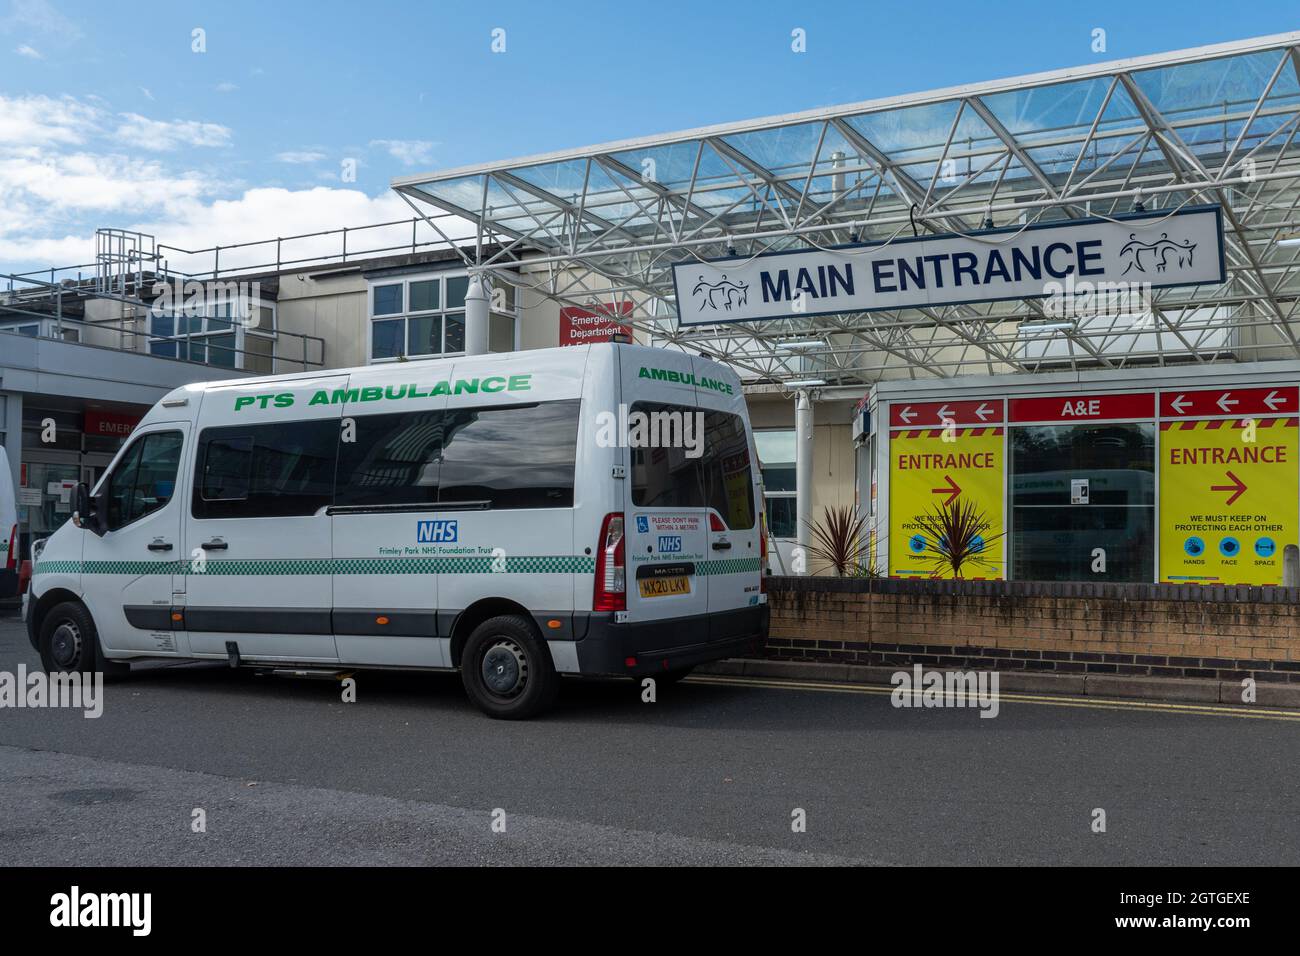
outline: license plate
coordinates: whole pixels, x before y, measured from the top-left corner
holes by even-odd
[[[686,594],[690,594],[690,582],[687,576],[671,576],[656,578],[644,578],[639,580],[639,587],[641,598],[647,598]]]

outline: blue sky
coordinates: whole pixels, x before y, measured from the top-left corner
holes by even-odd
[[[95,226],[141,227],[174,244],[201,246],[409,216],[386,188],[394,176],[593,143],[1300,29],[1300,7],[1262,0],[1225,7],[1219,2],[1054,4],[941,2],[924,3],[625,3],[245,2],[72,2],[68,0],[0,0],[0,272],[89,260]],[[806,30],[807,52],[791,52],[791,30]],[[1106,52],[1091,50],[1095,28],[1106,30]],[[356,160],[356,181],[341,181],[342,162]],[[505,53],[490,49],[496,27],[505,30]],[[193,30],[204,30],[205,52],[194,52]]]

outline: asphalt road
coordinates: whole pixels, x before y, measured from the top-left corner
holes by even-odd
[[[692,681],[659,690],[658,702],[647,705],[631,682],[567,682],[556,712],[522,724],[488,720],[466,701],[457,676],[359,673],[357,703],[342,703],[337,683],[266,677],[211,664],[158,667],[107,686],[103,717],[85,720],[80,711],[0,709],[0,865],[585,863],[1150,864],[1300,864],[1300,720],[1005,700],[996,719],[980,719],[976,710],[895,710],[887,695],[870,691],[772,687],[738,682]],[[0,616],[0,672],[38,663],[16,616]],[[1093,808],[1106,811],[1106,833],[1092,833]],[[806,833],[791,832],[794,808],[806,811]],[[204,810],[207,832],[191,832],[195,808]],[[495,810],[504,811],[505,833],[493,831]]]

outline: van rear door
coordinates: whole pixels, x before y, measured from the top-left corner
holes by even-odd
[[[674,619],[673,644],[708,641],[708,579],[703,572],[710,560],[708,522],[699,467],[702,449],[692,416],[697,404],[691,356],[678,352],[629,348],[620,350],[622,407],[618,409],[621,437],[627,445],[625,493],[627,576],[627,608],[632,622]]]
[[[703,568],[708,582],[708,604],[712,640],[744,635],[751,625],[747,618],[725,613],[761,603],[761,549],[756,460],[740,379],[731,370],[702,358],[693,358],[697,399],[704,423],[703,479],[709,508],[708,559]]]

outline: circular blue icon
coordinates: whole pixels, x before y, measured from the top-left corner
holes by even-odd
[[[1276,547],[1274,540],[1268,537],[1260,537],[1254,544],[1254,549],[1257,555],[1265,558],[1270,557],[1275,553]]]
[[[1219,544],[1219,552],[1225,557],[1232,558],[1239,555],[1240,545],[1237,539],[1232,537],[1224,537]]]
[[[918,534],[912,536],[909,540],[909,544],[910,550],[914,553],[923,553],[926,549],[926,541],[923,535]]]
[[[981,536],[977,535],[972,538],[970,545],[970,551],[974,553],[978,553],[983,551],[985,546],[984,540]]]
[[[1204,541],[1199,537],[1193,536],[1186,539],[1183,546],[1185,553],[1190,556],[1197,557],[1201,556],[1204,552],[1205,548]]]

